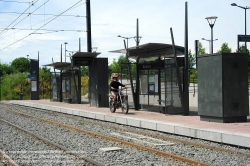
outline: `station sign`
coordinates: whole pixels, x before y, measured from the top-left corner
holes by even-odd
[[[73,58],[73,66],[90,66],[90,61],[92,61],[88,58]]]
[[[238,35],[238,42],[250,42],[250,35]]]
[[[153,69],[163,68],[164,66],[164,61],[158,61],[156,62],[148,62],[138,63],[138,67],[140,70]]]

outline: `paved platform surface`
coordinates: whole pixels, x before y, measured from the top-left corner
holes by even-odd
[[[157,112],[152,112],[145,110],[141,110],[137,111],[130,108],[128,115],[122,113],[121,109],[117,109],[115,113],[111,113],[108,108],[104,108],[90,107],[88,103],[84,102],[81,104],[72,104],[60,102],[52,102],[49,100],[12,100],[14,101],[9,101],[9,103],[50,110],[70,114],[106,121],[138,127],[176,134],[201,139],[208,140],[216,142],[230,144],[238,146],[246,147],[250,148],[250,117],[248,117],[248,122],[240,123],[219,123],[213,122],[201,121],[197,111],[198,111],[196,107],[190,109],[190,116],[174,115],[164,114]]]

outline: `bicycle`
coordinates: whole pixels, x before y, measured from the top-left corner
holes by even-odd
[[[115,104],[114,102],[114,98],[111,92],[109,95],[110,100],[109,103],[109,107],[111,112],[114,113],[115,113],[116,109],[122,108],[120,109],[122,109],[122,113],[127,114],[129,109],[128,100],[128,95],[123,93],[122,91],[127,88],[120,88],[122,89],[118,89],[117,100]]]

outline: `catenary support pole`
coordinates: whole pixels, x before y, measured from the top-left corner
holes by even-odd
[[[91,36],[91,17],[90,4],[90,0],[86,0],[86,21],[87,37],[87,52],[92,52],[92,43],[91,39],[92,41]]]
[[[188,116],[189,114],[189,92],[188,81],[189,83],[188,70],[189,66],[188,65],[188,4],[189,3],[185,2],[185,43],[184,41],[185,48],[184,53],[185,51],[185,63],[184,72],[183,89],[183,104],[184,108],[183,112],[183,116]]]

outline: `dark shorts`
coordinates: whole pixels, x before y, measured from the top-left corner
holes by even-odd
[[[118,95],[118,92],[112,91],[111,90],[111,94],[114,95],[114,94]]]

